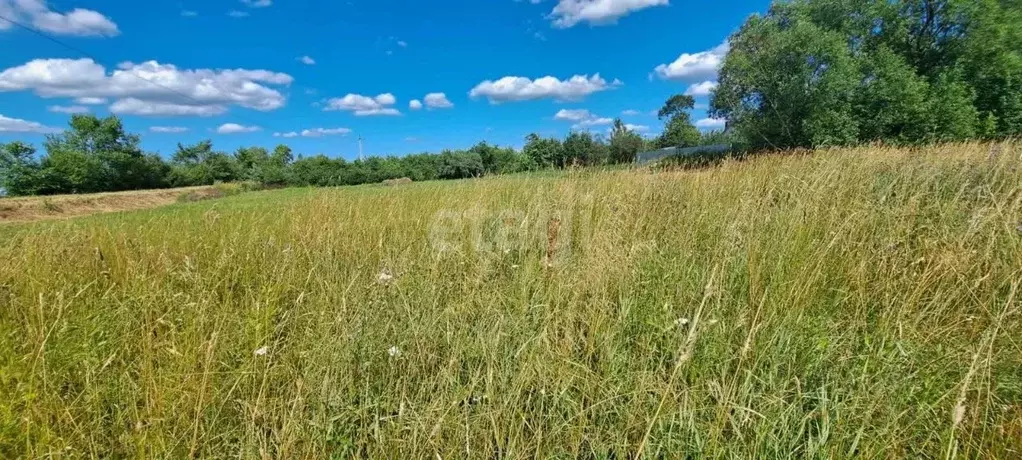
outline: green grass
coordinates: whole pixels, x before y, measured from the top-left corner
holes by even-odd
[[[0,228],[0,457],[468,458],[885,457],[1019,457],[1022,434],[1022,228],[1022,147],[1009,144],[994,158],[984,145],[956,145],[910,152],[875,148],[765,157],[688,172],[588,171],[406,185],[264,191],[158,209]]]

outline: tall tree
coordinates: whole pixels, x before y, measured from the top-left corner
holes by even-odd
[[[656,143],[658,148],[695,146],[699,143],[700,135],[699,131],[692,123],[689,111],[694,108],[695,101],[693,97],[688,95],[674,95],[669,98],[658,112],[658,118],[666,121],[664,131],[657,139]]]
[[[642,148],[644,143],[642,137],[627,128],[621,119],[615,119],[611,132],[609,144],[609,160],[613,163],[629,163],[635,161],[636,156]]]
[[[523,149],[524,153],[530,160],[532,164],[539,168],[561,167],[565,166],[565,158],[563,145],[558,139],[550,138],[543,138],[533,132],[526,137],[526,143]]]
[[[752,17],[729,39],[730,50],[720,71],[719,84],[711,100],[711,116],[727,118],[731,127],[756,147],[781,148],[845,144],[878,140],[905,144],[963,139],[976,136],[993,137],[1017,135],[1022,129],[1022,2],[1014,0],[794,0],[774,4],[766,15]]]
[[[189,146],[180,144],[172,157],[172,169],[170,181],[175,186],[209,185],[219,182],[229,182],[238,180],[243,178],[242,171],[236,158],[223,152],[214,151],[211,140],[205,140]]]
[[[69,129],[60,134],[48,136],[44,144],[48,155],[42,159],[42,168],[48,170],[47,174],[56,179],[48,184],[44,193],[82,193],[163,187],[163,165],[156,161],[158,157],[147,157],[140,149],[138,136],[126,132],[120,120],[113,116],[101,119],[93,115],[73,115],[69,123]]]
[[[39,163],[34,157],[36,152],[34,147],[19,141],[15,141],[7,144],[0,144],[0,188],[4,189],[8,195],[30,195],[38,193],[41,186],[40,181],[40,173],[41,169]]]

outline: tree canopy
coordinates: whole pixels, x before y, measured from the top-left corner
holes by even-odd
[[[813,147],[878,141],[906,144],[1011,136],[1022,134],[1022,4],[1016,0],[796,0],[774,4],[766,14],[753,16],[729,39],[730,47],[720,72],[719,84],[711,100],[711,116],[722,118],[753,148]]]

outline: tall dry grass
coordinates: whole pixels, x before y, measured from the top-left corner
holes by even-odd
[[[0,454],[4,457],[524,458],[723,457],[1016,457],[1022,455],[1022,293],[1022,150],[1019,145],[973,145],[907,150],[871,148],[764,157],[691,172],[577,172],[555,177],[523,176],[405,186],[258,192],[217,201],[61,222],[0,228]]]

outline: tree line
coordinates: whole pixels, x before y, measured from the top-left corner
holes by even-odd
[[[423,153],[397,157],[374,157],[352,161],[320,155],[296,158],[291,148],[282,144],[271,150],[257,146],[240,148],[231,153],[216,150],[209,139],[190,145],[178,144],[176,151],[166,160],[157,154],[142,152],[139,135],[127,132],[118,117],[99,118],[93,115],[72,115],[67,131],[47,137],[44,144],[45,153],[38,155],[35,148],[23,142],[0,143],[0,186],[10,195],[44,195],[116,191],[206,185],[222,182],[253,181],[269,186],[331,186],[364,184],[405,177],[417,181],[466,178],[552,168],[630,163],[639,151],[675,142],[671,130],[652,140],[645,139],[616,120],[607,137],[585,131],[573,131],[563,139],[542,137],[532,133],[521,150],[481,142],[466,150],[445,150],[437,154]],[[675,105],[663,116],[688,119],[685,104]],[[700,142],[704,137],[689,123],[684,130],[690,136],[682,142]]]

